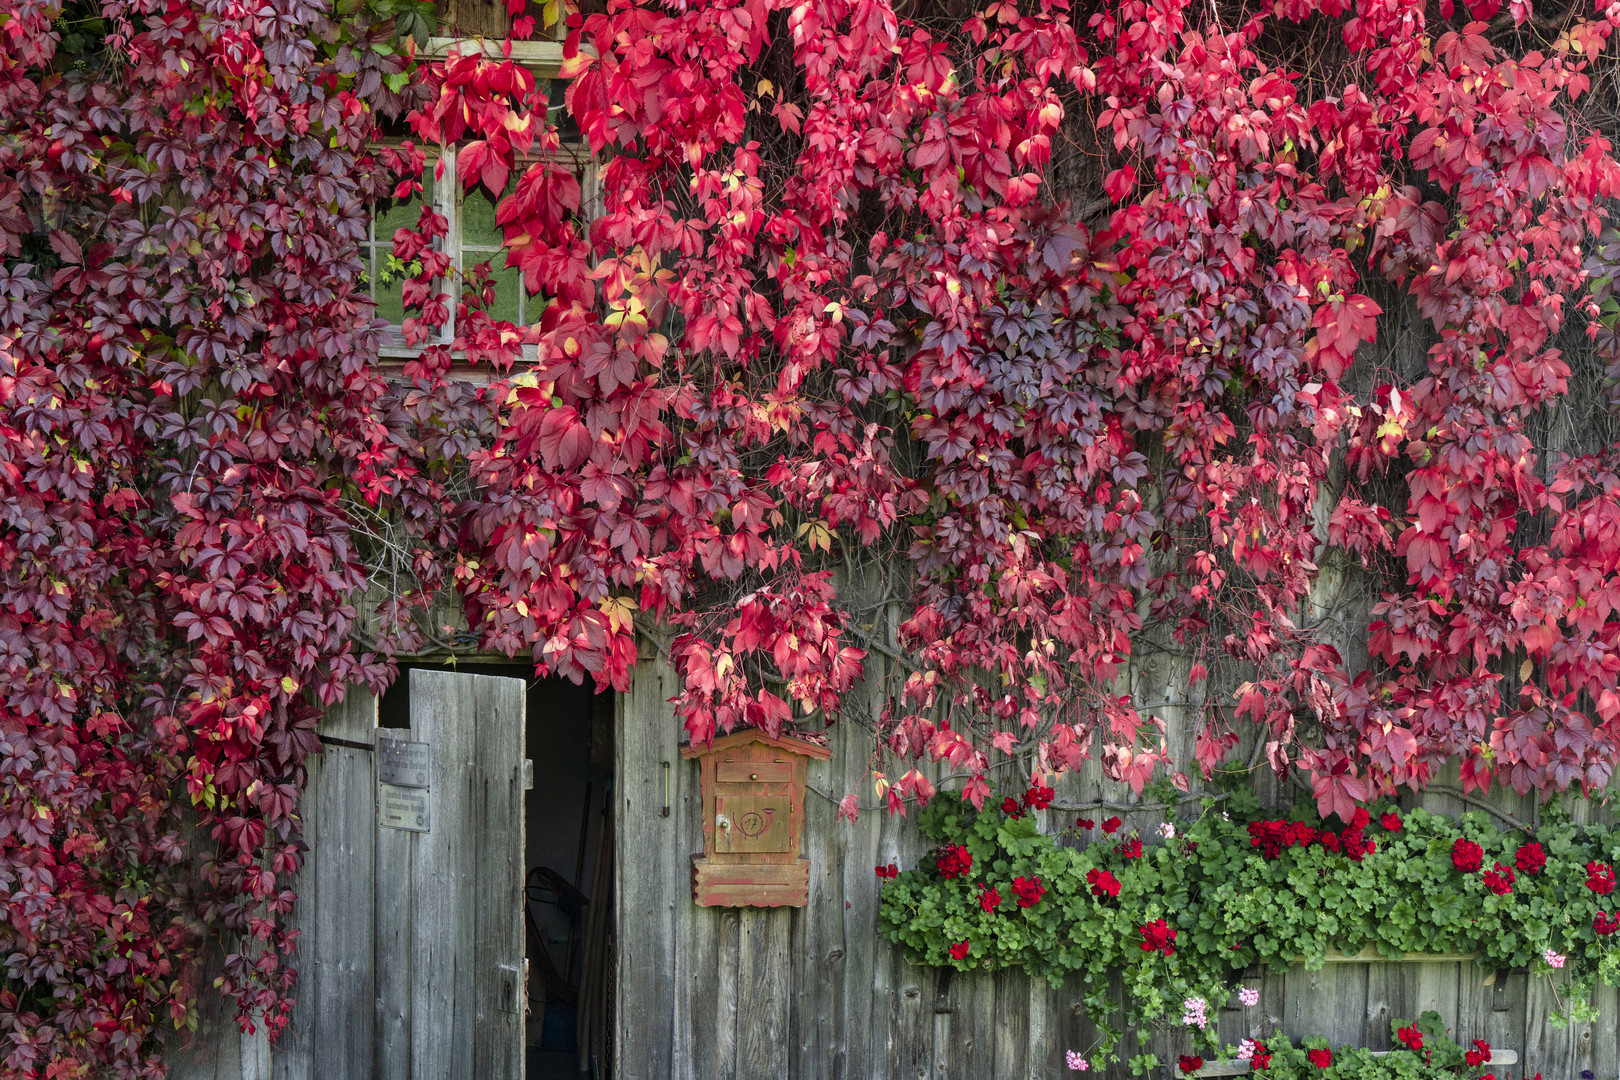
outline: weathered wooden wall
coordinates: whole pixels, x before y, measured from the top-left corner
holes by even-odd
[[[622,703],[618,736],[619,875],[618,1080],[788,1080],[1063,1078],[1065,1050],[1085,1050],[1092,1040],[1076,984],[1055,990],[1018,972],[966,976],[913,967],[877,933],[878,864],[914,865],[925,850],[914,826],[878,810],[866,777],[871,735],[854,723],[833,728],[831,761],[811,763],[804,850],[812,861],[809,905],[805,909],[731,910],[700,908],[691,901],[690,855],[701,850],[697,764],[679,758],[678,729],[666,700],[675,692],[674,675],[662,658],[648,657]],[[1599,987],[1600,1021],[1558,1029],[1545,1022],[1555,1005],[1547,982],[1518,972],[1501,978],[1469,962],[1341,963],[1260,978],[1261,1006],[1218,1013],[1226,1040],[1268,1032],[1276,1022],[1293,1037],[1325,1035],[1336,1043],[1389,1048],[1389,1019],[1435,1009],[1462,1039],[1482,1038],[1520,1055],[1511,1075],[1576,1080],[1589,1068],[1599,1079],[1620,1076],[1616,991]],[[1131,802],[1128,790],[1108,783],[1093,765],[1064,780],[1051,819],[1076,802]],[[1144,662],[1138,693],[1178,677],[1170,657]],[[836,820],[836,801],[851,789],[862,793],[863,809],[854,825]],[[1435,794],[1424,799],[1430,809],[1453,814],[1463,807],[1454,795]],[[1162,810],[1121,815],[1146,832],[1165,818]],[[1166,1062],[1188,1048],[1160,1036],[1148,1044]],[[1527,819],[1535,807],[1510,795],[1493,802]],[[1155,709],[1168,718],[1173,751],[1178,734],[1174,710]],[[664,817],[666,762],[670,813]]]

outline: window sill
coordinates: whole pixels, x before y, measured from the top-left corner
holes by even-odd
[[[511,41],[511,58],[533,71],[538,78],[549,79],[558,77],[563,58],[563,43],[558,40]],[[427,58],[442,59],[448,55],[453,46],[460,55],[481,51],[485,56],[498,59],[503,56],[503,41],[495,39],[461,39],[442,37],[429,38],[426,51]]]

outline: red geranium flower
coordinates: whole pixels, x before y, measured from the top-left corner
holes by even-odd
[[[998,908],[1001,901],[1001,897],[998,891],[981,882],[979,886],[981,893],[979,900],[982,909],[987,912],[993,912]]]
[[[1082,817],[1077,819],[1076,823],[1077,827],[1088,831],[1095,828],[1095,823],[1093,819],[1086,818]]]
[[[1020,908],[1027,908],[1038,904],[1044,894],[1044,886],[1039,878],[1020,877],[1013,878],[1012,889],[1017,896],[1017,903]]]
[[[1263,1044],[1256,1040],[1250,1060],[1251,1069],[1256,1072],[1268,1067],[1272,1056]]]
[[[1331,1050],[1323,1048],[1309,1050],[1307,1056],[1312,1064],[1321,1069],[1325,1069],[1331,1066],[1333,1062]]]
[[[1596,894],[1605,895],[1612,893],[1616,886],[1616,878],[1614,870],[1610,865],[1594,861],[1587,863],[1586,867],[1588,875],[1587,887]]]
[[[1111,872],[1094,868],[1087,872],[1086,879],[1093,895],[1114,898],[1118,896],[1122,885]]]
[[[1620,927],[1620,911],[1611,916],[1599,910],[1594,919],[1593,929],[1599,936],[1610,936]]]
[[[1546,855],[1539,842],[1532,841],[1519,847],[1515,855],[1515,864],[1520,872],[1531,874],[1539,873],[1544,868],[1546,861]]]
[[[1107,834],[1111,834],[1117,831],[1121,827],[1122,823],[1121,819],[1117,816],[1113,816],[1104,821],[1102,825],[1102,830]]]
[[[1180,1055],[1178,1064],[1183,1075],[1190,1076],[1199,1071],[1204,1065],[1204,1061],[1201,1056],[1189,1055]]]
[[[1015,818],[1019,818],[1023,816],[1024,810],[1012,796],[1006,796],[1001,804],[1001,808],[1004,813]]]
[[[951,946],[950,953],[953,959],[960,960],[967,958],[971,951],[971,944],[970,940],[965,940]]]
[[[1142,842],[1138,837],[1133,837],[1129,840],[1121,843],[1115,847],[1114,851],[1128,859],[1139,858],[1142,854]]]
[[[1476,1067],[1485,1063],[1491,1057],[1491,1047],[1489,1043],[1482,1040],[1474,1040],[1474,1049],[1465,1053],[1465,1060],[1468,1066]]]
[[[1149,952],[1162,952],[1166,957],[1173,956],[1175,951],[1173,946],[1177,933],[1175,929],[1168,926],[1167,921],[1161,918],[1149,924],[1138,927],[1143,939],[1140,944],[1141,950]]]
[[[1415,1051],[1423,1049],[1423,1034],[1414,1026],[1407,1026],[1399,1029],[1397,1033],[1398,1040],[1410,1049]]]
[[[876,876],[883,879],[891,879],[897,877],[900,871],[894,862],[883,866],[879,866],[875,867]]]
[[[1465,838],[1458,838],[1454,843],[1452,853],[1452,859],[1456,868],[1463,873],[1471,873],[1479,870],[1482,865],[1483,855],[1482,848],[1476,843]]]
[[[1398,813],[1392,812],[1385,812],[1381,814],[1380,821],[1381,826],[1387,831],[1394,832],[1401,832],[1403,823]]]
[[[1492,870],[1486,872],[1483,876],[1484,885],[1497,895],[1505,895],[1511,892],[1515,877],[1513,870],[1500,862],[1496,862]]]
[[[935,852],[935,865],[940,877],[949,879],[967,875],[971,870],[973,858],[966,848],[960,845],[945,844]]]
[[[1053,788],[1044,786],[1038,783],[1032,783],[1032,785],[1024,795],[1022,801],[1026,808],[1039,810],[1047,808],[1054,799],[1055,793]]]

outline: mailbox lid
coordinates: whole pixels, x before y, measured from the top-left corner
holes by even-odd
[[[791,761],[772,761],[718,760],[715,765],[715,780],[720,783],[790,783],[794,780],[795,764]]]
[[[715,797],[714,850],[718,853],[786,853],[792,851],[792,799],[786,795],[742,794],[717,793]]]

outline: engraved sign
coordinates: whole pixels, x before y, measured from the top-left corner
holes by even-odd
[[[791,809],[790,797],[783,795],[736,795],[718,794],[715,798],[716,807],[715,830],[715,851],[731,853],[766,852],[788,852],[791,845],[790,821]]]
[[[430,744],[395,738],[379,738],[378,743],[378,777],[381,782],[399,787],[424,789],[430,787]]]
[[[421,832],[430,832],[430,793],[427,789],[398,786],[381,780],[378,785],[378,823],[382,826],[406,831]]]

